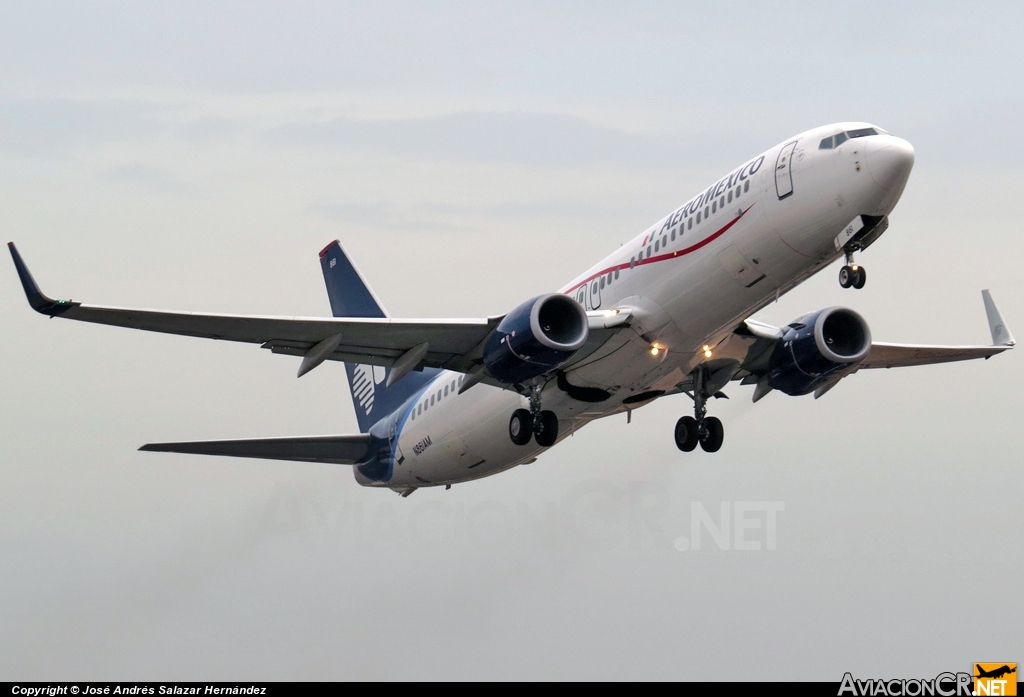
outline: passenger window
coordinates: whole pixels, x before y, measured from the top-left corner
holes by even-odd
[[[649,245],[647,248],[647,257],[649,258],[651,256],[652,250],[651,246]]]
[[[605,277],[601,276],[599,283],[599,286],[602,290],[605,286]]]
[[[705,220],[709,215],[710,209],[711,208],[706,206],[704,210],[704,214]]]
[[[728,194],[727,201],[731,203],[733,199],[733,193],[731,189]]]
[[[638,263],[643,261],[643,250],[641,250],[638,254],[637,259]]]
[[[743,187],[743,191],[746,192],[749,190],[749,181],[748,181],[746,182],[745,182]]]
[[[447,384],[444,388],[444,395],[447,396],[449,391],[449,387]]]
[[[740,195],[742,190],[740,186],[737,186],[735,193],[735,194],[738,199]]]
[[[688,223],[687,225],[687,229],[692,229],[693,223],[693,219],[691,218]]]
[[[659,251],[660,245],[660,239],[659,241],[655,241],[654,250],[655,252]]]
[[[435,399],[434,395],[431,395],[429,405],[434,405]]]
[[[699,211],[698,210],[696,221],[699,224],[701,221],[701,217],[702,213]]]
[[[662,239],[662,247],[667,247],[668,243],[668,239],[665,235]]]
[[[840,133],[834,137],[834,147],[838,147],[844,142],[848,139],[846,133]]]
[[[630,265],[630,269],[633,269],[635,265],[635,258],[633,257],[631,257]]]
[[[674,228],[671,233],[671,240],[674,241],[675,241],[676,237],[676,231]]]
[[[713,213],[717,211],[717,206],[718,202],[716,201],[714,202],[713,202],[711,210],[712,212]]]
[[[614,276],[616,280],[619,278],[619,269],[616,269],[614,273]]]
[[[442,397],[442,392],[439,388],[437,395],[437,397],[438,401],[440,401]]]
[[[723,197],[719,199],[719,207],[724,209],[725,201],[724,195]]]
[[[826,138],[821,141],[819,145],[819,149],[824,150],[833,148],[833,137],[829,136],[831,137]]]
[[[453,382],[451,384],[451,389],[454,391],[456,388],[456,382],[454,379]]]

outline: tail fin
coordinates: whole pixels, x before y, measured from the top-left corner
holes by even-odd
[[[410,373],[390,386],[385,385],[391,368],[345,362],[354,407],[360,431],[366,434],[372,425],[396,409],[441,371],[435,369],[426,369]],[[383,318],[388,315],[336,240],[320,251],[320,260],[333,315],[337,317],[362,317]]]

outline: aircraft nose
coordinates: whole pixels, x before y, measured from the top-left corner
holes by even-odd
[[[868,151],[866,159],[869,172],[875,183],[887,190],[897,188],[902,189],[909,177],[915,158],[913,146],[907,141],[893,136],[881,135],[865,140],[871,141],[868,145]]]

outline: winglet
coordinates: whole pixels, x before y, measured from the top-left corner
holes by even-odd
[[[8,245],[16,269],[31,307],[38,312],[53,317],[61,314],[77,304],[61,300],[54,300],[42,293],[12,241]]]
[[[1015,346],[1015,340],[1006,325],[991,295],[989,290],[982,290],[982,294],[992,339],[993,345],[1008,346]]]

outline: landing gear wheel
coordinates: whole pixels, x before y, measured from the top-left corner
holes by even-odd
[[[724,438],[724,428],[720,420],[715,417],[707,417],[704,421],[702,432],[700,436],[700,444],[703,450],[710,453],[716,452],[721,448]]]
[[[554,445],[558,435],[558,420],[556,415],[550,411],[540,411],[534,423],[534,433],[537,444],[542,447],[549,447]]]
[[[855,277],[855,273],[849,265],[844,265],[839,272],[839,283],[842,288],[848,288],[854,285]]]
[[[698,424],[695,418],[690,416],[684,416],[678,420],[675,426],[674,433],[675,442],[678,448],[684,452],[691,452],[696,448],[699,438],[699,429]]]
[[[509,426],[509,432],[510,438],[515,445],[526,445],[530,441],[532,434],[533,419],[529,411],[525,409],[517,409],[513,413],[510,419]]]
[[[854,275],[852,285],[855,289],[859,289],[863,288],[866,282],[866,268],[859,266],[853,271]]]

